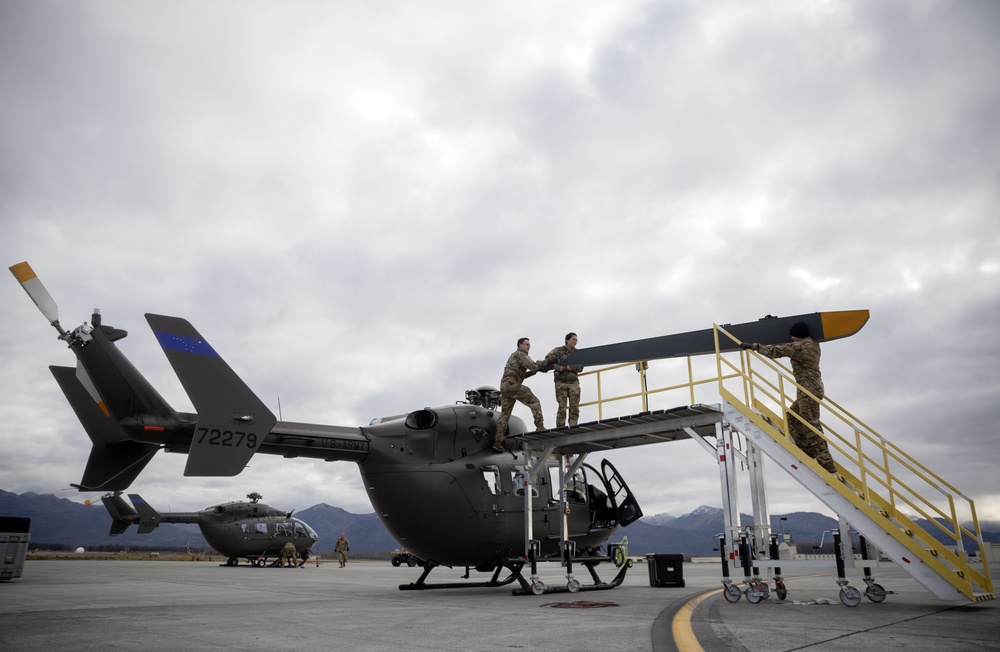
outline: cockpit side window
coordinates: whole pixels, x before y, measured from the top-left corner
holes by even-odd
[[[587,503],[587,485],[584,473],[582,469],[578,469],[571,478],[567,481],[567,501],[578,503]]]
[[[511,480],[515,495],[520,496],[524,496],[524,478],[519,471],[511,470]],[[531,484],[531,496],[534,498],[539,496],[539,493],[535,484]]]
[[[481,467],[485,483],[488,491],[493,495],[500,495],[502,492],[500,481],[500,473],[498,467],[491,465]]]
[[[260,534],[267,535],[267,523],[259,522],[255,524],[254,530],[256,534]]]
[[[559,469],[558,465],[548,466],[549,478],[550,482],[549,482],[552,492],[552,500],[557,501],[561,500],[562,489],[559,477]]]

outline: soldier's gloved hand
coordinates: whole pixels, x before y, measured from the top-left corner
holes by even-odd
[[[747,342],[743,342],[740,344],[740,348],[744,350],[753,350],[755,345],[754,344],[754,343]]]

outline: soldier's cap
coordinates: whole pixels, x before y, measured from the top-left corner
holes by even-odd
[[[789,332],[790,336],[795,337],[802,338],[809,337],[809,329],[806,323],[800,321],[793,324],[791,327]]]

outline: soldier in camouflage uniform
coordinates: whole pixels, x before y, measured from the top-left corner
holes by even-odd
[[[504,452],[504,441],[514,404],[519,401],[528,407],[532,413],[536,430],[544,429],[543,416],[539,401],[532,391],[522,384],[525,379],[533,375],[542,367],[552,364],[554,359],[547,358],[540,362],[535,362],[527,355],[530,348],[530,339],[525,337],[519,339],[515,352],[510,355],[504,369],[500,387],[501,399],[501,414],[497,421],[496,432],[493,443],[493,451]]]
[[[576,347],[579,337],[574,333],[570,332],[565,337],[565,345],[554,349],[545,358],[555,358],[555,371],[554,378],[557,406],[556,427],[562,427],[567,425],[567,412],[569,426],[577,425],[579,418],[579,407],[581,396],[580,384],[578,375],[583,369],[583,365],[561,365],[560,362],[566,358]]]
[[[296,567],[296,549],[294,543],[288,542],[284,544],[279,556],[278,567],[284,565],[288,567]]]
[[[345,568],[347,560],[347,553],[349,550],[349,542],[344,533],[342,531],[335,543],[335,551],[338,555],[339,564],[339,568]]]
[[[743,343],[742,348],[750,348],[770,358],[790,357],[795,382],[799,385],[796,400],[790,405],[790,411],[800,416],[801,420],[790,413],[787,418],[789,434],[795,444],[808,455],[813,458],[825,469],[831,473],[837,472],[826,441],[809,427],[821,432],[819,399],[824,398],[824,387],[819,366],[821,353],[819,344],[810,337],[808,327],[804,322],[797,322],[790,328],[791,344],[769,345]],[[808,395],[803,389],[808,390],[813,396]]]

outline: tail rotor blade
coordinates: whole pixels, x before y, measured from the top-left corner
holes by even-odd
[[[56,303],[35,273],[27,262],[22,262],[8,268],[13,274],[42,313],[52,325],[62,332],[58,317],[58,308]]]
[[[78,359],[76,370],[76,378],[87,391],[90,396],[106,416],[110,418],[110,412],[100,395],[95,384],[81,362]]]

